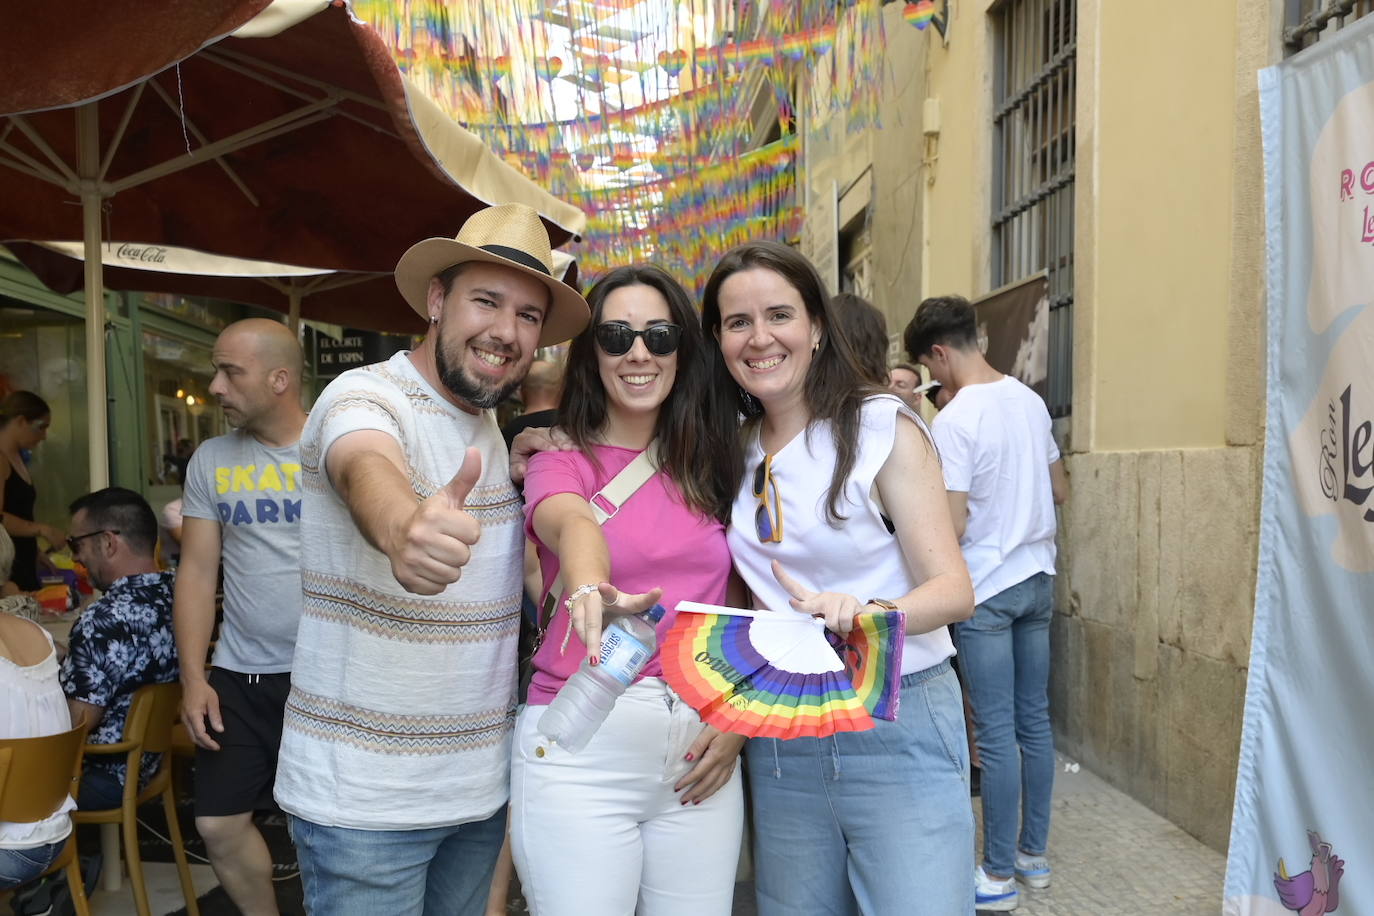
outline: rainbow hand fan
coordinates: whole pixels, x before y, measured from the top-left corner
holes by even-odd
[[[900,672],[905,622],[901,611],[860,615],[846,640],[825,629],[821,621],[794,611],[753,611],[683,601],[677,605],[678,614],[660,649],[665,679],[680,696],[699,712],[703,721],[721,730],[751,737],[822,737],[843,731],[860,731],[874,728],[874,717],[895,720],[900,694]]]

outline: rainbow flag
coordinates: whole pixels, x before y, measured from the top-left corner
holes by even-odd
[[[681,697],[700,713],[703,721],[719,729],[752,737],[822,737],[842,731],[860,731],[874,728],[874,717],[895,720],[900,694],[900,670],[905,620],[900,611],[861,615],[847,639],[826,631],[819,621],[791,611],[749,611],[681,601],[675,623],[663,641],[661,656],[665,679]]]

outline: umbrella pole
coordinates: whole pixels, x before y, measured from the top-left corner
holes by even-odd
[[[83,221],[86,316],[86,371],[89,460],[89,486],[92,491],[109,486],[105,329],[106,320],[101,253],[101,212],[100,174],[97,102],[91,102],[77,108],[78,163],[83,213]]]
[[[299,338],[301,302],[302,298],[301,289],[293,282],[289,287],[288,296],[289,307],[288,316],[288,325],[292,334]]]

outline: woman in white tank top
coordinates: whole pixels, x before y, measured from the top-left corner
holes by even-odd
[[[58,666],[51,636],[34,622],[0,612],[0,738],[38,737],[65,732],[71,728],[68,706],[58,680]],[[47,819],[34,823],[0,822],[0,889],[11,888],[27,882],[42,873],[59,854],[72,828],[68,813],[77,806],[69,795],[66,802]]]
[[[874,730],[791,740],[753,739],[746,749],[754,815],[756,885],[761,916],[858,913],[973,914],[973,819],[968,793],[968,765],[960,689],[947,659],[954,653],[945,626],[973,613],[973,591],[953,529],[938,460],[924,425],[898,399],[865,382],[851,345],[839,329],[822,281],[807,260],[788,246],[760,241],[727,252],[708,281],[703,298],[703,324],[716,344],[714,388],[747,418],[734,468],[739,485],[728,536],[734,562],[761,609],[792,607],[824,619],[829,629],[848,634],[858,613],[901,609],[907,618],[898,720],[878,722]]]

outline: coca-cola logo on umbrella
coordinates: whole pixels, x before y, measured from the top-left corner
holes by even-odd
[[[143,263],[165,264],[167,258],[167,248],[159,246],[143,246],[126,243],[121,243],[116,252],[116,257],[122,260]]]

